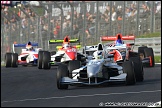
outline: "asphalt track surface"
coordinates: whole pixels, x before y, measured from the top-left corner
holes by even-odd
[[[145,78],[143,82],[137,82],[136,85],[127,86],[122,83],[113,83],[106,86],[84,86],[80,87],[76,86],[70,86],[68,90],[58,90],[56,86],[56,69],[57,68],[53,67],[49,70],[40,70],[36,67],[24,67],[20,66],[17,68],[9,68],[1,67],[1,107],[95,107],[111,105],[125,105],[129,103],[125,102],[132,102],[129,104],[139,105],[153,104],[151,103],[161,101],[161,64],[156,64],[154,68],[144,68],[144,78]]]

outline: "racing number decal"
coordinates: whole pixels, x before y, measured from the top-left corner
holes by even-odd
[[[76,52],[76,49],[74,48],[70,49],[68,49],[67,52]]]

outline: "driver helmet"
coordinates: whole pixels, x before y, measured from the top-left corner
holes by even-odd
[[[119,39],[117,40],[116,41],[116,46],[118,46],[122,45],[122,41],[123,40]]]
[[[63,44],[63,46],[65,49],[70,47],[69,43],[67,42]]]
[[[101,51],[98,51],[94,52],[94,57],[96,60],[104,58],[103,57],[103,52]]]
[[[30,45],[26,45],[27,52],[28,51],[34,50],[32,49],[34,48]]]

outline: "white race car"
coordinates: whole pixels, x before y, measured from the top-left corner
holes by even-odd
[[[38,46],[38,43],[33,43],[29,42],[26,44],[13,44],[13,53],[10,52],[5,54],[5,63],[6,67],[18,67],[18,65],[26,66],[29,65],[37,65],[38,56],[38,52],[42,50],[42,48],[33,48],[33,46]],[[31,45],[33,49],[31,50],[26,49],[22,49],[21,53],[19,56],[18,53],[15,53],[15,47],[26,47],[27,45]]]
[[[49,39],[48,44],[53,44],[60,43],[64,44],[61,46],[57,46],[57,51],[53,51],[51,52],[47,51],[43,51],[39,52],[38,63],[38,69],[50,69],[53,64],[53,66],[57,66],[61,63],[65,63],[67,66],[69,63],[69,61],[77,60],[81,61],[82,64],[85,64],[83,63],[85,60],[81,58],[84,58],[84,54],[83,56],[82,54],[78,52],[78,48],[82,47],[80,46],[82,45],[71,45],[71,43],[78,43],[79,40],[77,39],[69,39],[69,37],[67,36],[65,36],[64,40],[50,40]]]
[[[109,54],[105,55],[105,52],[103,48],[102,44],[99,43],[97,47],[97,51],[96,51],[92,54],[94,55],[93,59],[89,60],[86,66],[80,66],[80,68],[76,67],[79,63],[80,62],[76,60],[74,61],[70,61],[68,66],[74,69],[70,72],[68,67],[66,65],[62,64],[59,65],[57,71],[57,88],[60,89],[68,89],[68,86],[71,85],[79,85],[77,84],[86,85],[97,85],[109,82],[116,81],[122,81],[126,82],[127,85],[132,85],[136,83],[136,79],[134,70],[134,66],[132,61],[125,61],[121,66],[114,62],[113,58],[114,56],[113,54]]]

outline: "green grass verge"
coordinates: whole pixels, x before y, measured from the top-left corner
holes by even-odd
[[[135,37],[137,38],[148,38],[157,37],[161,37],[161,32],[155,32],[153,33],[145,34],[138,36]]]
[[[155,56],[154,59],[155,59],[155,63],[161,63],[161,56]]]

